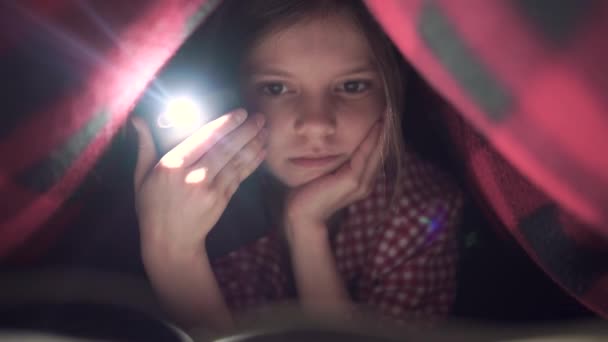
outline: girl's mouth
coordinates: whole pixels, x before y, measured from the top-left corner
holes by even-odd
[[[315,168],[324,167],[332,164],[336,162],[340,157],[340,155],[327,155],[329,156],[311,157],[305,157],[289,158],[289,161],[293,164],[299,167],[310,168]]]

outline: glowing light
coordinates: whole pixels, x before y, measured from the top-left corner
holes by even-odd
[[[207,172],[207,168],[201,168],[192,171],[187,175],[185,181],[189,184],[196,184],[201,182],[205,180]]]
[[[186,97],[181,97],[170,100],[167,104],[165,111],[158,117],[157,123],[160,128],[176,128],[180,129],[196,127],[201,124],[201,110],[198,104],[190,98]]]
[[[182,157],[176,153],[172,152],[171,152],[167,154],[159,161],[161,165],[167,168],[173,169],[182,167],[184,163],[184,161],[183,157]]]

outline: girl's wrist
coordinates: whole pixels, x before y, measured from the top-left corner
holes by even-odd
[[[291,221],[285,225],[287,239],[290,244],[301,243],[307,244],[325,240],[328,238],[327,233],[327,227],[324,222],[318,221],[298,220],[300,221]]]
[[[176,246],[171,246],[164,243],[146,243],[142,242],[141,250],[142,260],[147,267],[173,267],[178,268],[191,266],[200,263],[207,255],[205,244],[201,242],[200,246],[190,246],[187,248],[179,248]]]
[[[310,213],[303,212],[294,208],[293,209],[288,207],[285,214],[285,219],[284,219],[286,227],[294,227],[290,229],[295,229],[301,227],[307,227],[320,226],[325,225],[326,220],[318,215],[314,215]]]

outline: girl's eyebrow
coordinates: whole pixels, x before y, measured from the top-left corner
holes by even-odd
[[[252,75],[266,75],[282,77],[290,77],[293,75],[288,72],[280,69],[268,67],[261,67],[257,66],[253,66],[249,68],[249,73]]]
[[[287,71],[280,69],[271,67],[263,66],[259,66],[253,65],[248,69],[251,76],[261,75],[268,76],[273,76],[289,78],[294,76]],[[377,72],[377,68],[372,62],[360,65],[359,65],[340,73],[340,76],[343,76],[353,74],[369,72]]]
[[[356,74],[360,73],[373,72],[377,72],[377,69],[375,65],[371,63],[366,63],[368,64],[361,65],[348,69],[344,72],[341,73],[342,77],[344,75]]]

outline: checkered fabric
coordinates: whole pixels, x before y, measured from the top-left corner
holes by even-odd
[[[459,150],[472,190],[499,226],[506,228],[550,276],[571,294],[602,316],[608,317],[608,158],[608,120],[606,116],[608,85],[608,43],[608,2],[600,0],[461,0],[366,0],[367,5],[406,58],[458,112],[445,114],[454,146]],[[0,258],[8,258],[24,251],[41,255],[78,212],[77,202],[69,201],[126,116],[132,104],[158,69],[180,45],[186,33],[203,20],[218,0],[140,0],[124,1],[24,0],[0,2],[0,87],[2,94],[0,145]]]
[[[77,193],[78,187],[126,118],[133,105],[160,67],[166,62],[187,36],[219,1],[193,0],[144,0],[122,1],[25,0],[0,2],[0,88],[2,95],[0,138],[0,218],[0,259],[17,252],[20,246],[33,251],[27,254],[37,254],[52,242],[79,209],[78,201],[69,201]]]
[[[361,306],[394,321],[432,321],[448,314],[456,289],[457,244],[455,235],[462,206],[462,198],[459,191],[433,166],[416,158],[412,153],[406,152],[404,164],[404,176],[400,184],[393,183],[380,176],[370,196],[348,207],[346,216],[333,238],[333,252],[338,269],[353,299]],[[276,229],[270,234],[212,263],[227,302],[235,310],[259,309],[265,304],[273,304],[290,300],[292,283],[289,259],[285,254],[286,246]],[[398,191],[397,196],[392,198],[394,191]]]

